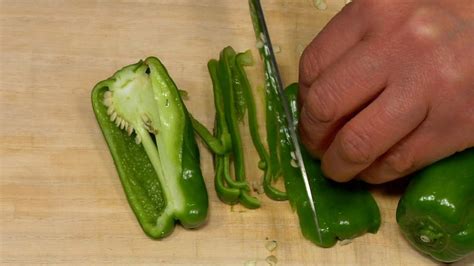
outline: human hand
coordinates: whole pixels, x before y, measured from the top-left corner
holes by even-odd
[[[470,0],[355,0],[334,17],[305,50],[300,61],[300,92],[301,114],[299,130],[302,141],[311,153],[322,159],[322,170],[329,177],[337,181],[348,181],[356,176],[370,183],[383,183],[403,176],[463,149],[474,146],[474,1]]]

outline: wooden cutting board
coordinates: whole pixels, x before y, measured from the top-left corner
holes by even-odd
[[[317,247],[303,238],[296,219],[287,202],[274,202],[261,195],[262,207],[257,210],[247,210],[238,206],[232,208],[221,203],[215,195],[210,154],[201,146],[202,166],[210,194],[210,215],[208,223],[200,230],[188,231],[178,227],[171,236],[161,241],[154,241],[145,236],[127,203],[110,155],[91,109],[90,92],[96,82],[108,77],[120,67],[151,55],[160,57],[179,86],[189,92],[188,108],[197,118],[211,128],[214,111],[211,86],[206,67],[207,60],[216,57],[222,48],[229,45],[240,51],[251,48],[256,57],[255,41],[246,1],[220,0],[41,0],[0,0],[0,161],[1,165],[0,196],[0,259],[2,264],[58,263],[73,264],[160,264],[241,265],[248,261],[258,261],[257,265],[266,265],[264,259],[273,253],[281,265],[349,264],[380,265],[435,264],[431,260],[415,252],[402,237],[395,222],[395,211],[399,193],[385,186],[373,188],[382,213],[383,222],[379,232],[358,238],[348,245],[325,249]],[[310,0],[264,0],[263,4],[274,43],[281,48],[278,58],[285,84],[296,81],[298,61],[301,51],[343,5],[345,0],[329,0],[327,10],[315,9]],[[261,175],[255,164],[256,157],[247,132],[243,132],[246,146],[248,177],[256,181]],[[263,84],[262,67],[258,64],[249,69],[252,84],[261,91]],[[267,240],[277,240],[278,248],[271,253],[264,247]],[[473,255],[463,263],[474,263]]]

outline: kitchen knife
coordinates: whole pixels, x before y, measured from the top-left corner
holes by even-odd
[[[249,0],[250,12],[254,29],[257,39],[257,46],[264,59],[265,67],[268,73],[272,73],[267,77],[273,88],[276,88],[282,104],[288,125],[288,134],[294,147],[295,157],[304,182],[306,192],[313,215],[314,220],[318,234],[319,241],[322,241],[318,217],[313,194],[312,189],[309,183],[307,174],[303,159],[300,145],[295,127],[295,122],[292,117],[284,91],[283,86],[273,48],[264,16],[261,4],[259,0]]]

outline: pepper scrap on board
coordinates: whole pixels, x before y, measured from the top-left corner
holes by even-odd
[[[217,194],[223,203],[232,204],[239,203],[248,208],[252,209],[260,207],[260,201],[250,194],[250,187],[246,177],[242,139],[240,134],[239,123],[243,122],[246,112],[248,120],[248,128],[255,148],[260,158],[258,166],[264,173],[264,182],[270,178],[269,157],[260,137],[254,97],[244,67],[254,64],[250,50],[243,53],[236,53],[234,49],[230,46],[223,49],[218,60],[213,59],[209,61],[208,67],[213,86],[214,102],[216,111],[215,120],[214,134],[210,133],[199,121],[193,119],[194,128],[214,154],[215,174],[215,186]],[[234,167],[234,179],[230,173],[231,162]]]

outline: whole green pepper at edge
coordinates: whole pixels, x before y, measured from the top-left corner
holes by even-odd
[[[153,238],[163,238],[173,231],[176,220],[186,228],[195,228],[206,222],[208,207],[208,197],[200,167],[200,158],[190,118],[176,86],[165,68],[157,58],[150,57],[145,60],[125,67],[118,71],[109,79],[99,82],[92,91],[92,104],[96,117],[110,150],[128,201],[145,233]]]
[[[396,215],[397,221],[404,235],[409,241],[414,246],[420,251],[431,256],[437,260],[445,262],[453,262],[462,258],[474,251],[474,148],[470,148],[433,164],[413,174],[409,185],[399,202]]]
[[[311,158],[308,152],[302,148],[303,158],[314,195],[322,239],[320,241],[306,193],[305,188],[300,172],[292,155],[293,147],[284,127],[286,127],[286,123],[281,123],[279,152],[281,165],[287,193],[290,203],[298,215],[301,229],[304,237],[321,247],[331,247],[339,240],[352,239],[367,232],[376,233],[381,221],[379,208],[370,193],[364,189],[361,182],[337,183],[324,177],[320,168],[320,162]],[[294,120],[298,122],[297,97],[298,84],[292,84],[285,91]],[[276,111],[283,115],[282,109]]]

